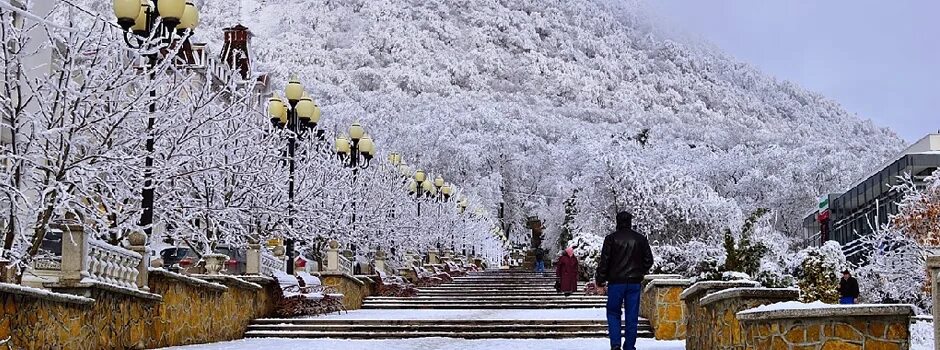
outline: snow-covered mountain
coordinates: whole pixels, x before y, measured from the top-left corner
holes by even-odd
[[[819,194],[841,188],[904,146],[902,141],[892,132],[845,112],[837,103],[785,81],[776,80],[722,54],[667,40],[647,30],[649,24],[635,2],[592,0],[243,0],[239,1],[203,1],[199,39],[221,45],[221,29],[241,22],[254,32],[252,48],[256,66],[281,82],[296,72],[324,109],[324,125],[341,133],[352,120],[360,120],[376,139],[381,152],[400,151],[411,161],[466,188],[493,210],[506,202],[507,216],[518,230],[525,216],[538,215],[555,231],[564,217],[563,202],[577,190],[580,212],[595,219],[580,221],[581,230],[603,232],[610,226],[609,213],[626,207],[641,213],[640,222],[660,238],[697,236],[735,225],[755,207],[769,207],[780,215],[779,227],[796,233],[801,215],[814,206]]]

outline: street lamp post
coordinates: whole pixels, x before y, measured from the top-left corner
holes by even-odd
[[[344,135],[337,137],[335,143],[336,149],[336,153],[345,168],[352,168],[353,182],[356,182],[359,169],[364,169],[368,168],[375,153],[375,145],[371,137],[366,132],[359,122],[355,122],[349,127],[348,134],[348,138]],[[351,205],[351,213],[352,211],[351,223],[355,228],[356,218],[356,202],[354,196]]]
[[[288,227],[294,228],[294,217],[296,146],[297,139],[305,136],[309,131],[316,130],[321,114],[320,109],[312,99],[304,90],[302,85],[296,77],[292,77],[285,88],[285,95],[287,103],[277,95],[272,96],[268,102],[268,114],[273,125],[279,130],[283,130],[287,136],[288,188]],[[293,273],[294,260],[293,255],[293,239],[287,238],[285,242],[288,260],[288,273]]]
[[[414,174],[413,178],[409,182],[409,191],[414,195],[417,200],[417,216],[421,217],[421,201],[423,197],[434,197],[436,194],[436,190],[431,181],[427,181],[427,175],[424,171],[419,169]]]
[[[118,20],[119,25],[124,31],[124,40],[128,47],[135,49],[144,49],[150,53],[146,54],[150,80],[154,81],[156,77],[155,69],[158,57],[158,46],[171,45],[174,32],[184,36],[183,41],[187,41],[190,33],[198,26],[199,14],[193,3],[185,0],[152,0],[151,4],[144,0],[113,0],[113,10]],[[152,85],[149,94],[149,114],[147,122],[147,138],[145,142],[145,165],[142,195],[142,213],[139,222],[148,237],[152,237],[152,230],[155,192],[153,180],[154,148],[155,142],[153,132],[156,110],[156,90]],[[158,42],[150,41],[151,37],[161,38]]]

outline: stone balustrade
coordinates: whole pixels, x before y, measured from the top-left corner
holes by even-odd
[[[259,275],[272,277],[276,271],[286,271],[287,263],[282,257],[275,256],[274,253],[259,244],[249,244],[246,256],[246,274],[251,275]]]
[[[680,297],[681,293],[691,285],[692,281],[688,279],[652,279],[643,287],[641,298],[641,316],[649,319],[655,338],[661,340],[680,340],[686,338],[685,306]]]
[[[759,287],[759,283],[752,281],[702,281],[694,284],[680,294],[680,298],[685,306],[686,340],[686,350],[715,350],[708,348],[703,348],[699,347],[702,338],[707,336],[705,333],[711,330],[704,327],[696,327],[696,325],[705,324],[705,312],[699,304],[700,299],[712,293],[723,290],[733,288],[754,288]]]
[[[337,270],[341,273],[349,274],[353,274],[354,270],[353,263],[350,259],[343,255],[339,255],[337,260],[338,264],[338,268]]]
[[[691,347],[702,349],[725,350],[736,350],[744,348],[744,339],[742,330],[736,317],[738,312],[764,305],[797,300],[799,296],[799,289],[739,288],[731,288],[710,294],[700,299],[699,304],[703,310],[702,317],[703,323],[692,324],[688,326],[695,328],[701,328],[696,332],[703,336],[695,340],[700,343]]]
[[[845,349],[874,350],[910,350],[910,321],[913,314],[912,307],[905,305],[836,305],[820,307],[815,305],[810,307],[771,307],[764,311],[757,309],[746,310],[738,313],[737,318],[741,326],[744,344],[734,349],[759,350],[781,350],[814,349],[834,350]]]
[[[388,272],[387,260],[387,256],[385,252],[381,250],[377,250],[375,254],[374,263],[374,268],[376,273],[387,274]]]
[[[72,224],[54,224],[51,229],[62,231],[62,275],[57,284],[64,286],[94,283],[101,283],[134,290],[138,290],[138,276],[140,272],[139,268],[143,259],[142,255],[124,248],[118,247],[96,239],[83,229],[82,225]]]

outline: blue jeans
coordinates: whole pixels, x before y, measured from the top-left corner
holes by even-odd
[[[545,265],[544,261],[536,261],[535,265],[535,269],[537,273],[544,273],[545,271]]]
[[[626,325],[623,333],[625,340],[622,345],[624,350],[636,350],[640,295],[640,284],[609,284],[607,290],[608,301],[607,302],[607,312],[608,330],[612,349],[614,347],[621,346],[621,320],[622,310],[625,311],[625,319]]]
[[[840,297],[839,303],[842,304],[855,304],[855,299],[857,298],[851,297]]]

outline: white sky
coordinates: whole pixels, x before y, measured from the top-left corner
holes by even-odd
[[[873,120],[877,125],[890,127],[909,142],[940,129],[940,7],[940,0],[898,0],[894,1],[852,0],[648,0],[648,4],[667,25],[707,40],[727,53],[781,79],[786,79],[838,101],[850,112]]]

